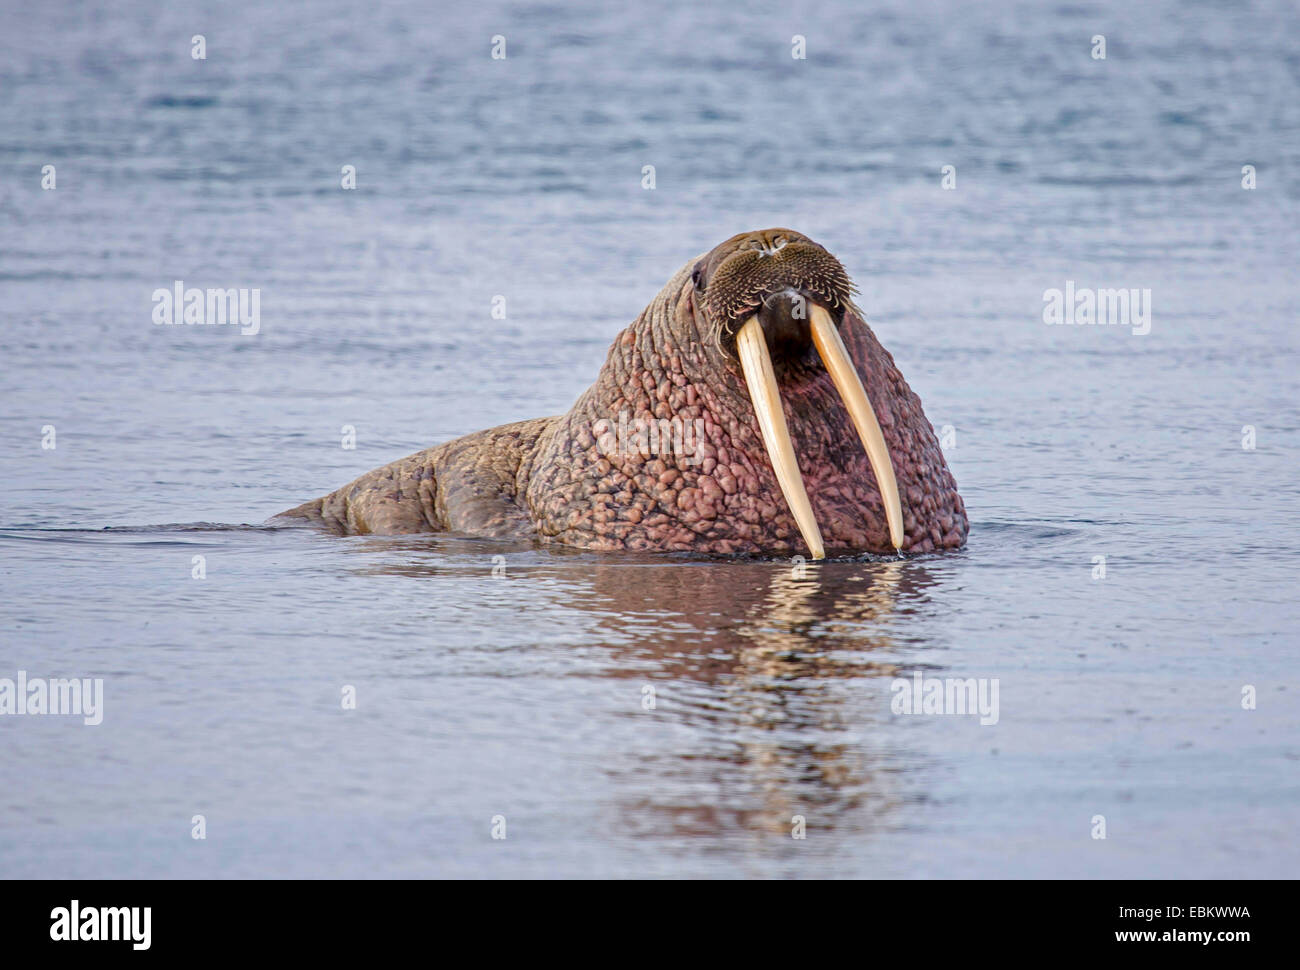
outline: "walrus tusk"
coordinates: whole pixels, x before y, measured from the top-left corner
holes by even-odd
[[[782,492],[814,560],[825,559],[823,541],[802,478],[785,418],[765,335],[757,316],[751,316],[740,329],[737,338],[737,348],[752,404],[758,419],[764,442]]]
[[[891,541],[896,550],[901,548],[904,538],[901,503],[891,458],[877,419],[859,375],[827,310],[816,304],[811,304],[810,318],[812,338],[826,368],[847,409],[864,447],[878,485],[887,518]]]

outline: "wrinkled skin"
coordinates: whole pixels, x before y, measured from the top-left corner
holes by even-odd
[[[631,326],[618,335],[594,384],[561,416],[524,421],[469,435],[387,465],[320,499],[283,513],[346,534],[448,531],[477,536],[525,536],[589,549],[792,554],[808,551],[772,469],[734,346],[737,325],[760,310],[789,432],[828,554],[894,553],[876,480],[845,406],[807,338],[807,326],[762,302],[787,287],[830,311],[876,414],[893,464],[903,511],[904,552],[929,552],[963,546],[968,532],[967,512],[921,405],[850,299],[851,285],[836,260],[814,242],[788,229],[739,234],[678,271]],[[673,429],[653,454],[635,434],[638,420]],[[629,432],[620,442],[620,415]]]

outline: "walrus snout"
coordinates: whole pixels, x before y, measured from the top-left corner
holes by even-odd
[[[853,309],[852,298],[855,288],[840,262],[822,247],[801,234],[785,229],[774,229],[732,237],[697,261],[692,271],[692,280],[699,304],[725,337],[733,336],[737,324],[762,310],[769,300],[788,291],[823,306],[839,321],[846,309]],[[808,314],[783,313],[777,305],[778,317],[773,321],[776,336],[784,343],[790,327],[780,325],[782,316],[802,321],[806,331]],[[788,294],[777,302],[788,302],[792,297]]]

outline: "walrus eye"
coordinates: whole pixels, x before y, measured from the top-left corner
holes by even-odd
[[[694,285],[697,290],[703,290],[702,277],[702,268],[697,264],[692,273],[692,280]]]
[[[773,251],[778,250],[787,245],[788,241],[783,235],[775,237],[773,241]]]

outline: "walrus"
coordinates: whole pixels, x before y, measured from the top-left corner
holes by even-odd
[[[739,234],[685,264],[613,344],[595,381],[566,414],[508,424],[455,439],[378,468],[335,491],[275,517],[302,520],[341,534],[383,534],[448,531],[478,537],[520,537],[600,551],[635,550],[731,555],[804,554],[816,560],[830,555],[920,553],[960,548],[970,531],[965,507],[923,407],[852,301],[858,290],[837,258],[802,233],[776,228]]]

